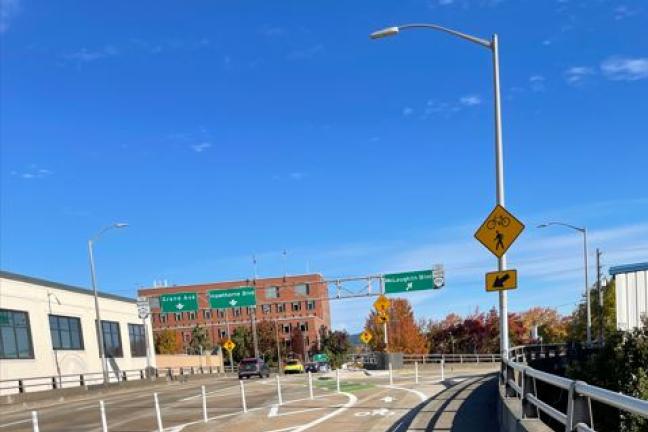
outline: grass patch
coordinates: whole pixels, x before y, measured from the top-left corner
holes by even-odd
[[[340,391],[353,393],[359,391],[368,389],[374,387],[374,385],[369,383],[350,382],[340,381]],[[321,381],[319,380],[314,382],[315,387],[322,389],[328,389],[326,390],[336,391],[337,389],[335,380],[325,380]]]

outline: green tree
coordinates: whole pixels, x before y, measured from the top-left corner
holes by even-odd
[[[349,339],[349,334],[345,331],[331,331],[324,326],[320,326],[320,342],[321,352],[326,353],[331,362],[332,367],[338,368],[346,361],[346,357],[352,350],[352,345]]]
[[[275,322],[263,320],[256,323],[259,351],[261,357],[272,366],[277,363],[276,334]]]
[[[237,362],[241,361],[244,358],[253,357],[254,355],[253,340],[251,331],[249,327],[245,326],[241,326],[234,329],[231,336],[232,340],[236,345],[232,353],[234,361]]]
[[[155,350],[157,354],[175,354],[180,351],[177,340],[176,332],[174,330],[166,329],[156,334],[155,341]]]
[[[189,342],[189,346],[191,353],[195,354],[199,354],[202,352],[211,350],[211,342],[208,335],[207,329],[197,324],[192,330],[191,334],[191,338]]]
[[[601,289],[603,296],[603,306],[601,309],[599,291],[595,286],[590,290],[590,294],[592,330],[592,339],[595,340],[599,339],[602,319],[603,323],[603,334],[605,339],[616,332],[616,307],[615,286],[614,279],[606,286],[602,286]],[[568,328],[568,340],[576,342],[586,342],[586,336],[587,316],[586,297],[583,293],[582,300],[572,314],[571,323]]]

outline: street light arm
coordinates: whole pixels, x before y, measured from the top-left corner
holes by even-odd
[[[548,223],[540,225],[539,227],[544,227],[554,225],[558,225],[573,229],[582,233],[586,232],[586,228],[583,228],[572,225],[567,223],[559,222],[548,222]]]
[[[105,232],[110,230],[113,229],[117,229],[124,228],[128,226],[128,224],[124,223],[114,223],[112,224],[107,226],[101,229],[90,241],[92,243],[96,242]]]
[[[488,48],[493,50],[493,44],[489,41],[451,29],[434,24],[412,23],[414,24],[407,24],[388,28],[371,34],[371,38],[378,38],[392,35],[397,33],[401,30],[421,28],[441,31]]]

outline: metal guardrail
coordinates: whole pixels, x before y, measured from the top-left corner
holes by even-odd
[[[403,354],[403,362],[406,364],[412,364],[416,362],[424,364],[429,363],[438,363],[442,360],[446,363],[491,363],[500,362],[501,358],[500,353],[483,353],[479,354]]]
[[[93,373],[73,374],[10,379],[0,380],[0,395],[6,395],[40,391],[46,391],[88,386],[104,384],[103,372],[93,372]],[[239,368],[226,366],[223,371],[218,367],[207,366],[203,367],[173,367],[152,369],[148,376],[146,369],[124,370],[109,374],[109,383],[117,383],[131,381],[143,380],[149,377],[174,379],[197,374],[209,374],[236,373]]]
[[[591,401],[595,401],[648,419],[648,401],[636,398],[591,385],[534,369],[522,363],[531,358],[544,358],[562,356],[566,349],[565,345],[533,345],[516,347],[510,350],[509,359],[504,359],[501,364],[500,385],[504,385],[505,397],[520,399],[522,418],[540,418],[540,411],[566,427],[565,432],[595,432],[593,421]],[[562,412],[539,398],[537,388],[538,381],[566,392],[568,396],[566,412]]]

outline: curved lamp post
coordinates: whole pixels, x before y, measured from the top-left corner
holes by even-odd
[[[89,258],[90,262],[91,278],[94,295],[95,310],[96,316],[96,326],[98,335],[99,349],[101,359],[104,384],[109,382],[107,363],[104,346],[103,330],[101,320],[96,279],[95,265],[94,260],[93,247],[94,243],[106,232],[112,229],[120,229],[129,226],[125,223],[115,223],[108,226],[99,231],[93,238],[88,241]]]
[[[390,27],[374,32],[369,36],[373,39],[382,38],[399,34],[401,30],[414,29],[427,29],[440,31],[476,44],[490,50],[492,55],[493,67],[494,100],[495,116],[495,149],[496,181],[496,203],[504,207],[505,203],[503,161],[503,155],[501,109],[501,98],[499,68],[499,60],[498,35],[494,33],[490,41],[473,36],[434,24],[409,24]],[[500,351],[503,358],[507,358],[509,345],[508,327],[507,291],[499,291],[500,335]],[[498,260],[498,271],[506,270],[506,256],[502,255]]]
[[[586,296],[587,314],[587,324],[586,328],[587,340],[588,345],[592,343],[591,326],[591,312],[590,289],[588,279],[588,258],[587,235],[587,229],[584,227],[578,227],[570,224],[559,222],[549,222],[537,226],[537,228],[544,228],[556,225],[566,227],[579,232],[583,234],[584,267],[585,292]]]

